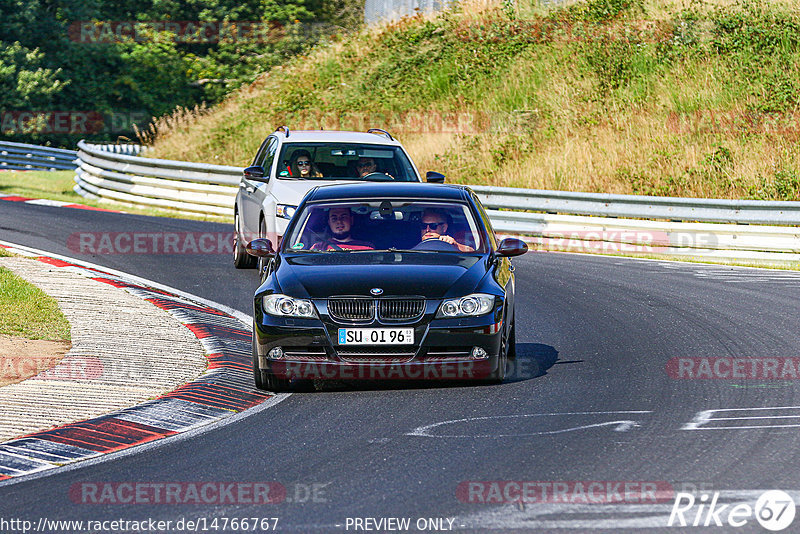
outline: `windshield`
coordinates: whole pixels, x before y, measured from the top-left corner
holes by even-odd
[[[283,239],[283,251],[318,253],[334,253],[368,251],[387,251],[401,250],[473,253],[484,253],[486,245],[475,219],[468,205],[462,203],[400,200],[378,200],[366,202],[332,202],[308,204],[296,215],[292,231]]]
[[[277,177],[284,179],[325,179],[340,180],[345,179],[377,181],[419,181],[409,159],[400,147],[371,144],[317,142],[319,143],[288,143],[283,146],[278,162]]]

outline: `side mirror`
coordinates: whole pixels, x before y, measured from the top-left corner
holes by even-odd
[[[251,166],[243,169],[243,177],[254,180],[262,181],[264,180],[265,172],[264,168],[260,166]]]
[[[497,251],[498,256],[510,257],[522,255],[528,251],[528,245],[523,241],[516,238],[506,238],[500,242]]]
[[[428,171],[426,174],[426,182],[431,183],[445,183],[445,175],[438,172],[432,171]]]
[[[247,253],[252,256],[259,257],[267,257],[272,256],[276,253],[273,248],[272,243],[269,239],[263,238],[258,238],[248,243],[245,247]]]

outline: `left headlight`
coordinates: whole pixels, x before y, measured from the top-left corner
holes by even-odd
[[[273,294],[262,297],[263,310],[270,315],[282,317],[299,317],[310,318],[317,317],[313,304],[310,300],[298,299],[281,294]]]
[[[278,217],[290,220],[295,213],[298,206],[291,205],[279,204],[276,207],[276,214]]]
[[[489,312],[494,308],[495,297],[490,294],[472,294],[456,299],[450,299],[443,301],[437,313],[437,318],[448,318],[474,316],[479,316]]]

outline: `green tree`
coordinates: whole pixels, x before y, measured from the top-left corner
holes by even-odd
[[[2,0],[0,4],[0,111],[91,111],[106,115],[114,113],[156,117],[170,112],[178,106],[192,107],[203,102],[213,104],[242,84],[254,80],[258,75],[295,54],[302,53],[334,28],[357,27],[364,0],[182,0],[145,0],[134,3],[124,0]],[[224,39],[218,42],[184,42],[165,32],[153,32],[147,40],[112,42],[81,42],[80,23],[93,22],[101,25],[121,21],[242,21],[268,23],[276,30],[260,40]],[[32,133],[26,136],[15,135],[14,140],[71,146],[86,134],[39,135]],[[89,138],[114,140],[116,132],[104,131]]]
[[[43,68],[43,62],[44,54],[37,49],[31,50],[23,46],[18,42],[11,43],[0,43],[0,109],[30,109],[45,106],[51,101],[53,95],[61,91],[68,81],[60,81],[61,69],[55,69]]]

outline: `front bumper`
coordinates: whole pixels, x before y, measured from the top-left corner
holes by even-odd
[[[493,311],[480,317],[441,319],[434,318],[438,303],[433,302],[422,319],[408,324],[374,322],[355,324],[347,324],[335,321],[325,314],[318,319],[283,318],[262,314],[257,303],[254,327],[258,368],[279,377],[292,379],[389,380],[433,380],[485,379],[497,369],[502,337],[502,303],[498,303]],[[413,328],[415,344],[411,345],[339,345],[337,332],[339,328],[395,328]]]

